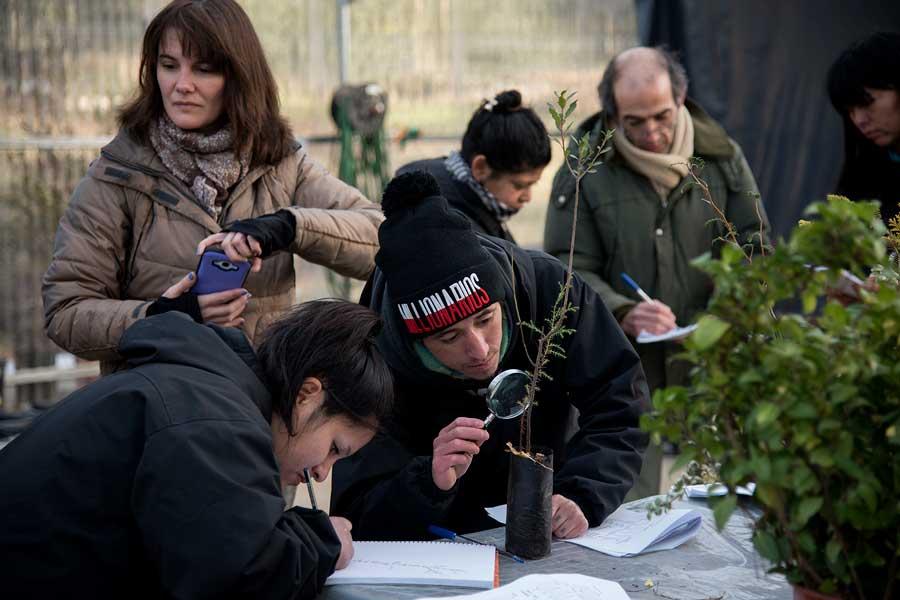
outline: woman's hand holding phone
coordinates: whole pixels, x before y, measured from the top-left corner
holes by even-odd
[[[227,327],[240,327],[245,321],[241,316],[252,296],[245,288],[236,288],[207,294],[200,294],[198,298],[204,322],[212,323]],[[207,237],[198,244],[197,254],[202,255],[210,246],[218,246],[228,259],[234,262],[251,262],[250,272],[258,272],[262,267],[261,248],[258,242],[251,236],[235,232],[220,232]]]
[[[240,327],[245,321],[241,316],[246,307],[251,295],[246,289],[240,288],[197,296],[197,300],[199,305],[202,321],[228,327]],[[161,296],[171,299],[176,299],[193,287],[197,279],[192,271],[165,291]]]
[[[251,261],[251,272],[259,272],[262,266],[262,248],[260,244],[254,237],[236,232],[220,232],[207,237],[199,243],[196,254],[201,255],[209,246],[219,246],[229,259],[236,262]]]
[[[198,296],[203,321],[227,327],[241,327],[245,321],[241,316],[252,296],[246,289],[238,288],[219,292]]]

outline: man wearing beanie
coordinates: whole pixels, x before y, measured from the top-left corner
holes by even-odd
[[[361,301],[381,314],[385,324],[377,342],[395,375],[397,390],[396,410],[386,431],[356,455],[335,464],[331,514],[351,517],[357,539],[428,539],[427,525],[434,524],[462,533],[496,527],[483,508],[506,503],[509,456],[505,444],[519,445],[519,419],[494,421],[488,432],[481,426],[488,413],[483,397],[478,394],[498,371],[514,368],[530,371],[528,356],[536,355],[537,336],[519,321],[542,325],[550,314],[565,276],[564,264],[542,252],[521,249],[503,240],[475,234],[467,218],[448,206],[432,176],[414,171],[395,178],[385,189],[382,205],[386,218],[379,231],[380,251]],[[599,524],[618,507],[639,472],[646,438],[637,425],[648,391],[639,359],[601,299],[576,276],[570,297],[575,308],[566,325],[576,331],[561,341],[567,358],[551,360],[532,412],[532,444],[554,450],[553,526],[556,537],[574,537]],[[573,407],[579,412],[577,431],[568,428]]]

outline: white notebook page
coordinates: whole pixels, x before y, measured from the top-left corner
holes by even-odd
[[[578,574],[533,574],[522,577],[513,582],[492,590],[453,597],[461,600],[629,600],[629,597],[621,586],[615,582]],[[432,600],[450,600],[449,596]]]
[[[350,584],[386,584],[441,585],[480,588],[493,588],[497,552],[493,546],[443,542],[354,542],[354,556],[347,568],[337,571],[326,580],[325,585]]]

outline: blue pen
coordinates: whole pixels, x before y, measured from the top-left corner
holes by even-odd
[[[525,562],[523,559],[509,552],[499,548],[492,544],[481,542],[463,535],[456,534],[455,532],[433,525],[429,525],[427,529],[431,533],[443,539],[454,540],[460,538],[475,544],[494,547],[500,554],[508,557],[517,562],[524,564]]]
[[[653,303],[654,301],[630,276],[623,272],[620,275],[623,281],[630,287],[639,295],[641,299],[649,303]]]

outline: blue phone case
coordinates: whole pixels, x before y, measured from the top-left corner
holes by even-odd
[[[201,257],[196,271],[197,281],[191,290],[199,296],[242,287],[251,268],[250,261],[238,262],[231,261],[223,252],[215,250],[206,250]]]

